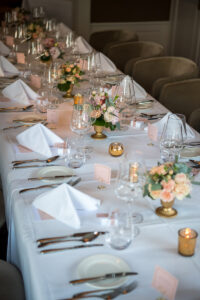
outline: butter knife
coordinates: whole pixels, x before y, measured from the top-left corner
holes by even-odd
[[[59,175],[57,176],[52,176],[40,177],[36,177],[28,178],[29,181],[43,180],[60,179],[74,177],[77,175]]]
[[[88,282],[99,281],[109,279],[111,279],[129,276],[135,275],[139,275],[138,274],[137,272],[119,272],[115,273],[109,273],[104,275],[93,277],[84,278],[70,281],[69,283],[75,285],[76,285]]]
[[[82,245],[70,247],[59,248],[51,249],[41,250],[40,253],[44,254],[56,252],[68,250],[79,249],[84,248],[97,247],[104,246],[104,244],[91,244],[89,245]]]

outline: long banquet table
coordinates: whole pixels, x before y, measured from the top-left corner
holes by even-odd
[[[98,237],[95,242],[104,243],[103,247],[70,250],[43,255],[39,253],[36,242],[37,239],[48,236],[64,235],[75,231],[55,219],[48,219],[42,220],[38,215],[32,204],[35,197],[45,191],[41,190],[19,194],[20,189],[39,185],[40,182],[28,182],[27,178],[35,176],[40,168],[12,169],[11,161],[18,159],[43,158],[34,152],[26,153],[20,153],[15,150],[16,135],[25,129],[19,128],[0,132],[0,168],[5,201],[6,218],[9,233],[8,246],[8,260],[16,265],[21,270],[24,281],[27,300],[49,300],[66,298],[77,292],[90,289],[88,285],[76,286],[71,286],[68,281],[77,277],[77,266],[86,257],[97,254],[108,254],[117,256],[127,262],[131,269],[139,273],[137,277],[138,287],[130,294],[119,296],[119,299],[152,300],[160,296],[159,292],[152,287],[152,278],[157,264],[175,276],[179,281],[176,300],[200,300],[200,253],[199,244],[197,244],[196,253],[193,257],[184,257],[177,254],[178,236],[178,229],[185,227],[192,227],[200,234],[200,215],[199,186],[193,186],[191,198],[176,202],[174,206],[178,211],[178,215],[172,219],[159,218],[155,213],[155,208],[160,205],[158,201],[153,201],[146,197],[141,197],[135,200],[134,205],[135,209],[143,215],[144,220],[139,226],[140,232],[127,249],[120,251],[114,250],[105,244],[103,236]],[[93,197],[101,200],[101,207],[95,212],[79,212],[81,220],[81,231],[104,229],[104,221],[96,216],[96,212],[105,213],[109,212],[117,205],[121,206],[114,194],[116,174],[120,162],[125,163],[124,156],[117,158],[111,157],[108,153],[109,144],[115,141],[122,142],[129,158],[145,161],[147,168],[156,165],[160,158],[158,143],[150,143],[147,132],[139,129],[133,129],[123,133],[108,133],[108,138],[104,140],[92,140],[89,133],[86,138],[87,144],[93,146],[94,150],[87,162],[81,168],[76,170],[76,174],[81,176],[82,180],[75,188]],[[112,170],[111,185],[106,185],[105,189],[98,189],[99,182],[94,179],[94,163],[100,163],[110,166]],[[0,128],[5,127],[11,123],[13,119],[27,117],[34,114],[30,112],[0,113]],[[72,99],[64,104],[68,112],[65,128],[60,131],[63,138],[69,137],[71,133],[69,126],[69,121],[73,103]],[[144,111],[148,113],[167,111],[162,105],[155,101],[152,107]],[[56,164],[65,165],[65,160],[58,160]],[[69,246],[76,244],[72,242],[63,245]],[[129,278],[127,283],[133,279]]]

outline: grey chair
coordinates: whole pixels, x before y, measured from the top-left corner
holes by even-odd
[[[0,228],[4,225],[5,221],[5,217],[4,202],[3,193],[1,187],[0,189]]]
[[[195,62],[189,59],[182,57],[164,56],[166,57],[159,57],[144,59],[136,62],[133,69],[132,75],[135,81],[136,81],[145,88],[148,93],[149,93],[157,99],[159,99],[160,93],[163,86],[167,83],[169,83],[198,77],[199,69]]]
[[[160,95],[159,100],[162,104],[170,110],[175,113],[180,113],[185,115],[187,120],[192,112],[198,108],[200,107],[200,79],[198,78],[196,79],[191,79],[169,83],[165,84],[162,88]]]
[[[190,126],[194,128],[194,129],[200,133],[200,105],[199,108],[195,110],[190,114],[188,122]]]
[[[117,67],[127,75],[131,75],[135,62],[141,59],[153,57],[160,56],[164,54],[164,47],[158,43],[146,41],[135,41],[131,42],[117,43],[116,44],[109,47],[107,47],[106,55],[114,62]]]
[[[134,31],[126,30],[110,30],[106,31],[101,31],[92,33],[90,37],[90,43],[94,49],[101,52],[106,53],[107,50],[106,49],[117,42],[136,41],[138,40],[138,36]]]
[[[17,268],[7,262],[0,260],[0,299],[5,300],[25,300],[25,296],[24,289],[23,281],[20,273]]]

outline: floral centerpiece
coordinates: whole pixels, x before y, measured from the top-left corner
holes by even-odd
[[[182,163],[174,162],[175,163],[168,162],[170,163],[161,164],[157,166],[152,168],[148,173],[147,182],[144,188],[144,196],[148,195],[152,199],[160,199],[163,206],[156,209],[156,213],[160,216],[168,217],[172,217],[176,215],[177,211],[172,208],[175,198],[182,201],[186,197],[190,197],[191,185],[190,177],[191,169],[186,164]]]
[[[84,73],[79,67],[77,64],[70,63],[66,63],[61,65],[58,71],[59,73],[59,78],[57,86],[59,90],[63,92],[68,92],[63,97],[70,98],[72,97],[71,93],[74,85],[81,81],[81,77]]]
[[[90,101],[92,108],[92,116],[95,120],[95,122],[93,123],[96,134],[92,135],[92,137],[97,139],[101,139],[107,137],[103,134],[100,133],[102,133],[103,127],[110,128],[110,130],[115,130],[116,128],[120,129],[120,125],[119,118],[120,111],[116,106],[116,100],[118,99],[118,95],[113,99],[109,97],[108,93],[104,92],[99,92],[93,91],[90,97]]]
[[[58,58],[62,58],[64,53],[64,47],[63,43],[59,42],[55,42],[53,38],[46,38],[43,43],[44,49],[44,51],[40,57],[41,61],[43,62],[47,62],[51,60],[52,59],[54,60]]]
[[[33,23],[33,22],[29,24],[27,28],[27,37],[28,35],[27,39],[31,39],[44,38],[44,32],[43,27],[42,25],[38,23]]]
[[[31,16],[30,12],[22,8],[18,7],[17,7],[12,10],[12,17],[13,21],[17,21],[20,24],[26,23],[30,20],[30,16]]]

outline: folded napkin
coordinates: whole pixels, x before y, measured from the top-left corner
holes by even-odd
[[[6,56],[9,55],[10,51],[10,50],[1,40],[0,43],[0,55]]]
[[[25,147],[30,149],[35,152],[40,154],[46,157],[49,157],[53,155],[51,150],[50,148],[51,146],[55,146],[55,144],[63,143],[63,140],[49,129],[48,128],[41,124],[36,124],[16,136],[16,138],[19,144]]]
[[[16,67],[5,58],[2,56],[0,56],[0,77],[9,77],[17,75],[19,75],[19,73],[20,73]]]
[[[66,224],[71,227],[78,228],[80,227],[80,221],[76,211],[78,209],[89,211],[96,210],[100,204],[100,201],[96,199],[91,197],[86,194],[79,191],[67,184],[63,183],[55,189],[45,193],[41,194],[33,201],[33,205],[37,208],[51,216],[56,219]]]
[[[100,66],[102,67],[100,67],[102,71],[110,73],[118,71],[117,70],[117,69],[113,62],[106,56],[102,53],[101,52],[98,56],[98,58],[100,61]]]
[[[63,35],[67,34],[72,31],[69,27],[64,24],[65,23],[59,22],[61,23],[58,23],[56,27],[58,31],[59,31],[61,35]]]
[[[69,226],[77,229],[80,228],[80,220],[72,202],[72,200],[68,192],[68,186],[64,183],[56,188],[47,192],[40,194],[33,202],[33,206],[37,208],[51,216],[56,219],[64,223]]]
[[[83,37],[79,36],[80,37],[76,38],[75,43],[75,51],[80,53],[83,54],[89,53],[92,52],[92,48],[88,43]]]
[[[147,97],[147,93],[136,81],[132,80],[130,76],[125,76],[121,83],[120,82],[120,86],[124,87],[124,85],[130,83],[128,84],[133,84],[134,94],[135,92],[136,102],[138,101],[136,100],[141,100],[146,98]]]
[[[33,91],[29,86],[20,79],[19,79],[2,90],[2,94],[6,97],[13,101],[26,105],[30,104],[29,100],[35,100],[38,98],[38,94]]]
[[[166,123],[168,119],[169,115],[173,114],[169,112],[163,117],[163,118],[158,121],[151,123],[150,129],[151,127],[152,129],[156,127],[157,135],[160,136],[161,136],[164,126]],[[187,124],[186,125],[186,137],[184,133],[183,135],[183,138],[186,139],[191,139],[195,137],[195,134],[191,127]],[[178,116],[177,117],[179,120]]]

